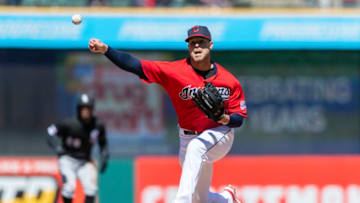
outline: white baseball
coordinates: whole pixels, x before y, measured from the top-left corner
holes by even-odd
[[[82,21],[81,15],[79,14],[76,14],[72,15],[72,22],[76,25],[80,24]]]

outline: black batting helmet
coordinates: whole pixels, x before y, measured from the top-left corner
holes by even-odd
[[[95,104],[95,102],[94,98],[91,97],[87,94],[81,94],[78,98],[77,103],[77,107],[81,107],[86,106],[93,108],[94,108]]]

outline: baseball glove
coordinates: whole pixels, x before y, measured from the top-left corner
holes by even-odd
[[[199,90],[195,92],[193,97],[192,98],[192,99],[200,109],[206,116],[216,122],[218,122],[221,118],[224,113],[224,103],[223,99],[219,93],[214,85],[210,82],[206,83],[204,88]]]

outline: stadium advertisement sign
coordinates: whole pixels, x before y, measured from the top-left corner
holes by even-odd
[[[208,26],[216,43],[214,49],[218,50],[279,49],[330,49],[341,50],[346,49],[355,50],[360,48],[360,15],[351,15],[317,14],[287,15],[274,13],[270,15],[260,13],[251,15],[236,13],[224,16],[191,14],[184,15],[144,13],[139,12],[137,15],[108,13],[104,15],[98,14],[83,14],[83,23],[77,25],[71,24],[71,15],[61,14],[42,13],[32,14],[18,13],[0,14],[0,48],[34,48],[57,49],[87,49],[89,39],[94,37],[102,39],[116,48],[127,49],[185,50],[184,41],[188,29],[194,25],[199,24]]]
[[[109,144],[109,149],[111,154],[120,154],[124,155],[141,153],[141,150],[147,150],[143,147],[134,147],[134,145],[140,145],[144,138],[153,142],[157,141],[161,142],[164,138],[165,130],[165,111],[163,90],[154,85],[147,85],[139,80],[137,76],[114,67],[114,65],[104,57],[97,58],[85,52],[73,52],[64,56],[64,62],[58,64],[57,75],[57,93],[59,104],[57,107],[57,116],[66,118],[73,115],[75,109],[70,106],[68,101],[76,102],[76,97],[79,92],[86,92],[92,95],[96,98],[96,114],[106,125],[106,131]],[[163,152],[167,150],[163,144],[161,147],[146,145],[152,147],[153,152]],[[130,141],[133,145],[129,144]]]
[[[56,202],[61,203],[62,201],[59,195],[59,190],[61,186],[61,176],[58,171],[58,166],[55,158],[15,158],[11,157],[7,158],[0,158],[0,202],[5,203],[21,202],[34,203],[52,203]],[[74,202],[79,203],[83,201],[83,192],[81,187],[77,187],[75,194]]]
[[[221,192],[223,187],[229,184],[236,186],[239,198],[245,203],[356,203],[360,202],[360,174],[358,170],[360,166],[360,156],[241,156],[230,156],[218,162],[214,166],[214,170],[212,186],[211,190]],[[176,193],[181,171],[179,164],[176,157],[139,157],[135,163],[135,167],[136,203],[170,203]]]
[[[277,134],[282,133],[323,134],[327,133],[332,134],[336,131],[336,136],[340,133],[331,128],[334,124],[330,117],[342,118],[345,120],[352,116],[354,118],[358,117],[359,99],[359,77],[345,76],[302,76],[295,76],[287,75],[285,78],[278,75],[241,77],[239,79],[246,87],[248,102],[252,109],[251,116],[252,119],[249,126],[253,132],[258,133]],[[356,132],[358,125],[355,124],[356,120],[349,121],[343,125],[348,129],[348,134],[357,134],[349,132]]]
[[[59,95],[81,92],[88,92],[96,98],[96,115],[103,120],[107,127],[107,132],[111,136],[115,135],[132,136],[152,136],[154,137],[163,135],[164,126],[163,122],[162,93],[160,89],[154,86],[145,84],[138,79],[137,76],[127,72],[121,71],[107,61],[99,61],[94,57],[86,53],[74,53],[66,56],[64,64],[65,68],[59,68],[58,76],[62,79],[58,82]],[[59,114],[67,109],[59,109]]]

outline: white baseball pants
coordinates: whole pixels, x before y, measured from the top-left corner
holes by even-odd
[[[63,177],[62,195],[67,198],[71,198],[73,197],[76,185],[76,180],[78,177],[80,181],[84,190],[84,193],[88,196],[95,196],[97,192],[97,171],[96,167],[94,163],[90,161],[80,160],[74,158],[67,155],[64,155],[59,158],[59,168],[60,172]]]
[[[174,203],[233,203],[230,194],[223,194],[213,193],[209,191],[212,177],[213,162],[214,162],[224,157],[230,150],[232,146],[234,137],[234,129],[224,126],[220,126],[215,128],[209,129],[203,132],[199,135],[184,135],[184,129],[180,128],[179,131],[180,143],[179,156],[179,160],[182,167],[182,172],[177,194]]]

